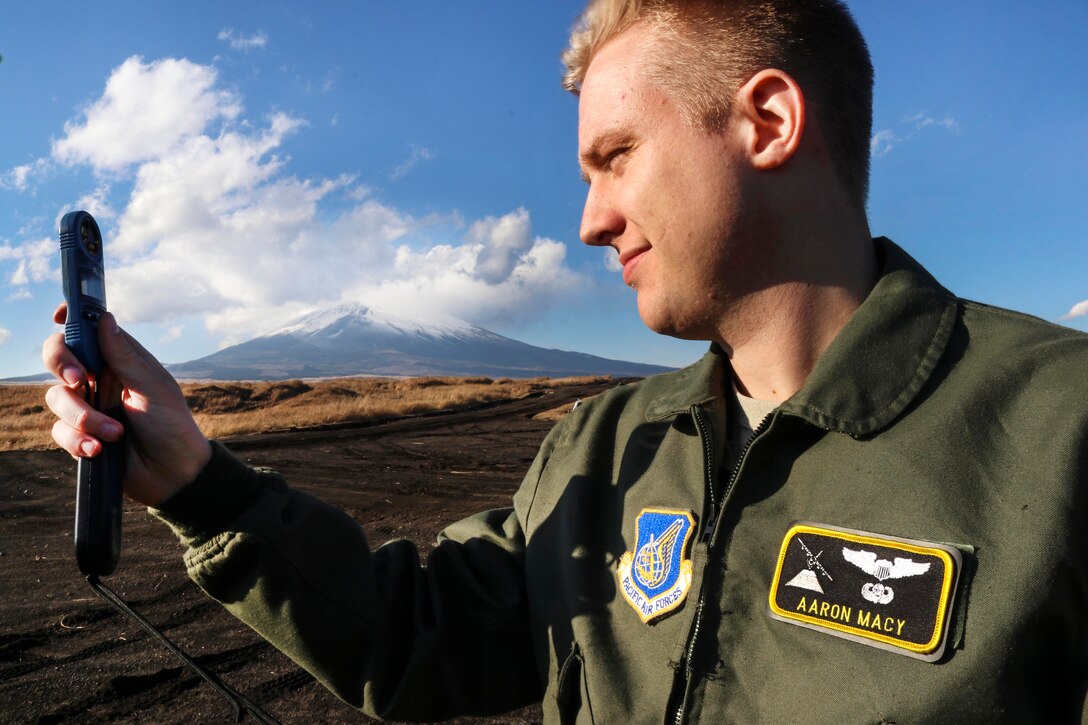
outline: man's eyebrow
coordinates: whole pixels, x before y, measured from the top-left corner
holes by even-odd
[[[620,129],[612,129],[599,134],[589,145],[586,149],[579,153],[579,159],[582,179],[588,181],[585,168],[598,168],[604,164],[614,148],[630,144],[633,138],[630,132]]]

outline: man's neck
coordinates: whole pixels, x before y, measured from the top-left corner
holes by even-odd
[[[790,397],[802,387],[821,356],[871,291],[878,274],[875,252],[866,227],[864,242],[857,236],[850,245],[839,239],[836,253],[828,253],[822,265],[833,267],[833,273],[804,275],[811,281],[785,281],[751,294],[745,305],[744,320],[733,320],[729,330],[723,330],[719,342],[729,353],[738,389],[750,397],[781,402]]]

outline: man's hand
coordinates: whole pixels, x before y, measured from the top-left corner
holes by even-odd
[[[88,379],[88,372],[67,347],[62,334],[51,335],[43,345],[43,360],[47,369],[63,382],[47,390],[46,402],[58,419],[52,429],[53,440],[75,457],[94,457],[102,451],[102,442],[126,441],[126,456],[124,489],[130,498],[149,506],[157,506],[194,479],[212,456],[210,445],[195,423],[177,383],[158,361],[135,340],[118,327],[113,316],[107,313],[101,318],[98,328],[99,344],[108,368],[97,381],[102,407],[105,411],[122,404],[127,419],[126,428],[84,400],[84,392]],[[54,314],[54,321],[63,325],[67,306],[62,304]]]

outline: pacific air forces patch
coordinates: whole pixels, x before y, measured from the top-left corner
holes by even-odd
[[[951,546],[802,522],[793,525],[784,536],[769,596],[770,616],[779,620],[928,661],[938,660],[944,652],[953,600],[963,559],[958,549]]]
[[[692,583],[692,560],[686,558],[695,527],[693,517],[688,511],[651,508],[645,508],[640,513],[636,522],[636,540],[632,551],[624,552],[618,564],[617,576],[621,592],[626,600],[644,622],[649,622],[678,608],[686,598]]]

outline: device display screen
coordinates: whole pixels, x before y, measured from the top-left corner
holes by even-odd
[[[103,277],[91,270],[80,268],[81,294],[91,297],[104,303],[105,299],[104,284]]]

